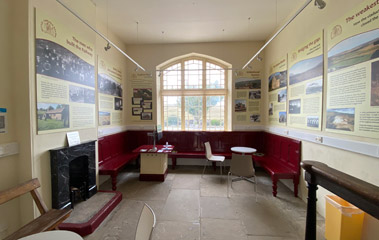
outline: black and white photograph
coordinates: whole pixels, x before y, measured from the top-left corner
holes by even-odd
[[[318,128],[319,126],[319,117],[317,116],[307,116],[307,127]]]
[[[152,112],[142,112],[141,115],[141,120],[152,120]]]
[[[301,112],[301,99],[293,99],[295,100],[290,100],[289,103],[289,113],[292,114],[300,114]]]
[[[98,89],[100,93],[114,96],[118,97],[122,97],[123,92],[122,85],[114,80],[108,75],[103,73],[99,74],[98,75]]]
[[[274,115],[273,114],[273,103],[270,103],[269,106],[269,110],[268,111],[270,116]]]
[[[150,88],[144,88],[136,89],[137,88],[133,89],[133,97],[136,98],[142,98],[144,100],[152,100],[152,89]]]
[[[117,110],[123,110],[123,103],[122,98],[119,98],[115,97],[114,102],[114,109]]]
[[[258,114],[253,114],[251,115],[250,116],[250,121],[253,122],[260,122],[260,115]]]
[[[141,115],[142,111],[143,113],[143,108],[139,107],[132,107],[132,115],[134,116]]]
[[[132,104],[135,105],[141,105],[142,101],[142,98],[140,98],[132,97]]]
[[[261,99],[261,90],[251,90],[253,91],[249,91],[249,99]]]
[[[142,102],[141,106],[142,106],[143,109],[152,109],[152,102]]]
[[[64,80],[81,84],[91,87],[95,87],[95,73],[94,66],[90,64],[83,60],[73,53],[67,49],[56,43],[43,39],[36,39],[36,70],[37,74],[39,74]]]

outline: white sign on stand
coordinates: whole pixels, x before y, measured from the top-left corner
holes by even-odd
[[[80,144],[80,141],[79,132],[77,131],[73,132],[67,132],[67,138],[69,147]]]

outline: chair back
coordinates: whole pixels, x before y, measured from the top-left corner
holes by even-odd
[[[155,226],[156,222],[156,218],[154,213],[152,209],[145,203],[140,216],[137,227],[135,238],[135,240],[147,240],[151,239],[152,232]]]
[[[205,142],[204,144],[205,146],[206,154],[206,158],[208,159],[212,158],[212,154],[211,147],[209,142]]]
[[[246,155],[234,154],[233,152],[232,156],[230,170],[230,172],[234,175],[245,177],[251,177],[255,176],[255,170],[253,164],[251,155]]]

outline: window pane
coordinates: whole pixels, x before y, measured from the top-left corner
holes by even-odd
[[[179,96],[164,96],[163,100],[164,122],[164,129],[167,130],[181,130],[181,97]]]
[[[185,99],[185,130],[202,130],[202,102],[203,97],[199,96],[186,96]]]
[[[206,65],[206,88],[209,89],[224,89],[225,87],[225,70],[221,67],[217,65],[207,62]]]
[[[166,89],[180,89],[181,87],[181,64],[179,63],[168,68],[163,71],[163,88]]]
[[[206,130],[224,130],[224,112],[225,100],[224,96],[207,96],[206,99]]]
[[[185,76],[185,89],[201,89],[202,87],[202,81],[203,77],[202,74],[202,61],[200,60],[188,60],[190,61],[185,61],[184,65],[185,69],[184,78]]]

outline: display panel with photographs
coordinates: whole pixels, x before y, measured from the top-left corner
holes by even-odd
[[[109,126],[118,125],[122,124],[122,116],[121,112],[123,109],[123,94],[122,73],[121,68],[105,60],[98,56],[98,73],[99,111],[99,126]],[[104,119],[104,115],[101,115],[101,113],[105,113],[109,113],[109,120],[108,124],[100,124],[101,120]]]
[[[152,120],[153,116],[153,76],[148,73],[133,73],[131,76],[131,91],[132,99],[131,97],[132,105],[132,115],[131,117],[132,121],[145,121]]]
[[[286,113],[287,91],[287,57],[284,57],[273,63],[270,68],[270,73],[268,81],[268,90],[269,104],[268,115],[269,123],[275,125],[286,125],[287,119]]]
[[[234,121],[238,124],[248,123],[249,124],[259,124],[261,120],[260,114],[261,106],[261,75],[260,71],[248,69],[237,72],[237,77],[234,84]]]
[[[323,58],[323,34],[320,32],[308,40],[297,47],[293,52],[289,54],[289,82],[288,91],[289,107],[288,126],[321,131],[321,124],[309,124],[318,121],[322,118],[323,80],[323,67],[324,63]]]
[[[36,25],[35,53],[37,96],[37,129],[39,134],[61,131],[68,131],[73,129],[88,128],[95,127],[95,79],[94,56],[94,46],[93,42],[89,41],[78,32],[73,32],[60,22],[38,9],[36,9]]]
[[[329,26],[326,31],[327,36],[328,64],[327,82],[326,123],[326,131],[345,134],[376,138],[379,138],[379,72],[379,30],[378,26],[379,4],[372,4],[372,1],[366,0]]]

